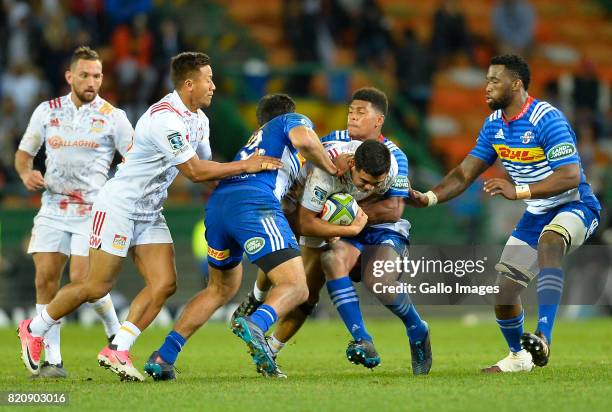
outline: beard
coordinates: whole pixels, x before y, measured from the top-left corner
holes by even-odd
[[[498,99],[492,99],[490,103],[488,103],[489,108],[494,111],[500,109],[504,110],[506,108],[511,104],[513,96],[510,90],[508,90]]]
[[[97,93],[93,92],[91,98],[86,95],[85,92],[79,92],[75,90],[74,93],[81,102],[85,104],[92,102],[96,97],[97,95]]]

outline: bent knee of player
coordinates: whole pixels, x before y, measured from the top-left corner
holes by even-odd
[[[177,288],[177,284],[176,279],[169,279],[162,282],[157,283],[152,286],[152,294],[154,299],[160,299],[164,301],[175,293]]]
[[[80,281],[74,283],[82,286],[82,293],[87,301],[91,302],[99,299],[103,297],[111,291],[112,287],[112,282],[98,281],[91,281],[87,282]]]
[[[345,264],[344,260],[334,251],[327,251],[321,254],[321,266],[327,280],[331,280],[339,278],[348,275],[348,269]]]

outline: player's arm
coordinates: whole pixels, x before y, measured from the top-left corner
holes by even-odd
[[[304,236],[309,236],[327,239],[335,237],[353,237],[357,235],[361,232],[368,221],[368,217],[360,207],[353,222],[347,226],[335,225],[323,220],[319,217],[319,213],[308,209],[301,205],[298,208],[297,228],[299,233]]]
[[[199,159],[197,153],[187,161],[176,166],[180,172],[193,182],[202,182],[221,179],[246,173],[255,173],[267,170],[273,170],[281,168],[283,164],[281,160],[277,158],[266,156],[262,156],[257,154],[243,160],[224,163]]]
[[[22,150],[17,150],[15,157],[15,168],[18,174],[26,188],[31,191],[35,191],[44,188],[45,181],[39,170],[33,170],[33,156]]]
[[[361,207],[368,217],[368,224],[393,223],[399,221],[403,213],[405,205],[403,198],[394,196],[370,202],[360,203]]]
[[[488,168],[490,164],[472,155],[468,155],[459,165],[451,170],[443,179],[440,183],[427,193],[422,193],[411,189],[409,199],[407,199],[407,203],[412,206],[419,207],[433,206],[433,204],[445,202],[456,197],[465,191],[474,181],[474,180]]]
[[[287,135],[293,145],[307,161],[331,175],[338,175],[338,170],[328,155],[315,132],[311,128],[304,126],[298,126],[292,128]]]

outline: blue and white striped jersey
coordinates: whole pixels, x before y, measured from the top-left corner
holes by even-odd
[[[255,186],[265,190],[270,190],[279,201],[283,197],[294,182],[302,166],[303,161],[298,155],[298,151],[292,144],[288,136],[291,129],[300,126],[305,126],[312,129],[314,124],[306,116],[296,113],[288,113],[274,118],[254,132],[248,142],[237,154],[234,158],[235,161],[248,158],[258,150],[260,154],[280,158],[284,165],[281,169],[241,175],[227,178],[222,180],[218,187],[221,188],[225,186],[238,184]]]
[[[495,111],[486,119],[478,137],[476,145],[469,154],[492,165],[498,156],[504,167],[516,184],[529,184],[541,181],[552,174],[555,169],[566,164],[579,164],[581,171],[581,179],[578,187],[546,199],[527,199],[527,212],[541,214],[553,208],[572,201],[581,201],[594,210],[600,210],[601,207],[585,177],[577,149],[576,136],[564,115],[549,103],[529,97],[520,113],[513,118],[507,120],[503,118],[501,110]]]

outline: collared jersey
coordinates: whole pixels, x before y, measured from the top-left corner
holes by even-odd
[[[581,171],[580,183],[578,187],[545,199],[526,199],[527,211],[536,214],[542,214],[553,208],[572,201],[582,201],[597,212],[601,207],[585,177],[577,149],[576,136],[564,115],[558,109],[546,102],[529,97],[520,113],[507,121],[503,117],[501,109],[494,112],[486,119],[479,134],[476,145],[469,154],[491,164],[499,157],[502,164],[516,184],[529,184],[541,181],[551,175],[555,169],[568,164],[578,164]]]
[[[184,163],[197,154],[200,159],[207,160],[211,158],[211,152],[209,140],[209,119],[199,108],[194,114],[185,106],[177,92],[174,91],[155,103],[141,116],[136,125],[133,143],[126,155],[123,163],[119,165],[116,175],[105,184],[100,193],[100,199],[115,210],[131,219],[149,221],[156,220],[163,209],[163,204],[167,197],[167,190],[179,172],[175,166]]]
[[[277,170],[270,170],[257,173],[248,173],[223,179],[219,184],[218,189],[239,184],[249,186],[253,186],[273,193],[277,200],[281,200],[293,184],[304,162],[291,142],[288,136],[290,131],[295,127],[304,126],[313,130],[313,124],[306,116],[296,113],[287,113],[274,118],[258,129],[253,133],[247,143],[237,154],[234,159],[236,161],[245,159],[253,155],[256,151],[260,154],[278,158],[283,162],[283,167]]]
[[[42,103],[35,109],[18,148],[34,157],[45,143],[46,157],[45,190],[42,197],[41,215],[84,216],[89,214],[91,207],[100,189],[108,179],[108,172],[116,150],[124,156],[131,142],[134,131],[124,111],[116,108],[99,96],[92,101],[77,108],[68,94]]]

